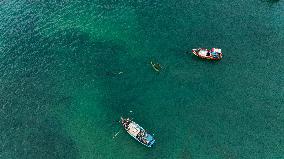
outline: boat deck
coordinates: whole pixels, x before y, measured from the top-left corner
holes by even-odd
[[[140,132],[141,128],[135,123],[131,123],[128,125],[129,131],[128,129],[128,133],[134,136],[138,136],[136,135]]]
[[[201,50],[197,53],[201,56],[205,56],[204,57],[207,55],[208,51],[206,50]]]

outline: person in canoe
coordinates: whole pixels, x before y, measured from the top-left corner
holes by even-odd
[[[153,63],[152,61],[150,62],[152,66],[155,71],[159,72],[162,67],[161,66],[159,63]]]

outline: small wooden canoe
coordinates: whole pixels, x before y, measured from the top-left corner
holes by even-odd
[[[151,61],[150,64],[151,62],[152,67],[155,71],[159,72],[161,68],[160,64],[156,63],[156,64]]]

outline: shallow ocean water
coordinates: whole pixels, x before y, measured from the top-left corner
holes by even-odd
[[[122,1],[111,0],[83,1],[57,1],[53,0],[45,2],[19,1],[0,1],[0,72],[0,99],[1,105],[0,110],[1,145],[0,158],[94,158],[98,159],[119,158],[123,159],[164,158],[197,158],[259,158],[284,158],[284,100],[283,69],[284,32],[283,1],[266,1],[262,0],[236,1],[221,0],[217,1],[168,0],[161,2],[156,0]],[[135,121],[154,134],[157,142],[154,147],[150,149],[142,146],[125,133],[117,122],[121,115],[134,117]],[[217,62],[203,61],[185,52],[196,47],[221,47],[225,58]],[[160,73],[154,72],[150,64],[151,60],[159,62],[164,67]],[[113,140],[113,135],[118,131],[122,132]]]

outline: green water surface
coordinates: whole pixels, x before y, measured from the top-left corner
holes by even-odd
[[[284,153],[284,51],[284,4],[282,0],[240,0],[236,1],[222,0],[217,1],[207,0],[119,0],[77,0],[73,1],[65,0],[34,1],[22,0],[2,0],[0,6],[0,159],[78,159],[238,159],[242,158],[263,159],[284,159]],[[125,132],[116,121],[121,116],[129,116],[155,136],[156,144],[150,149],[138,143]],[[225,58],[217,62],[201,60],[185,52],[198,47],[221,47]],[[158,73],[153,70],[150,64],[151,60],[161,63],[163,69]],[[113,135],[119,131],[119,135],[113,139]]]

